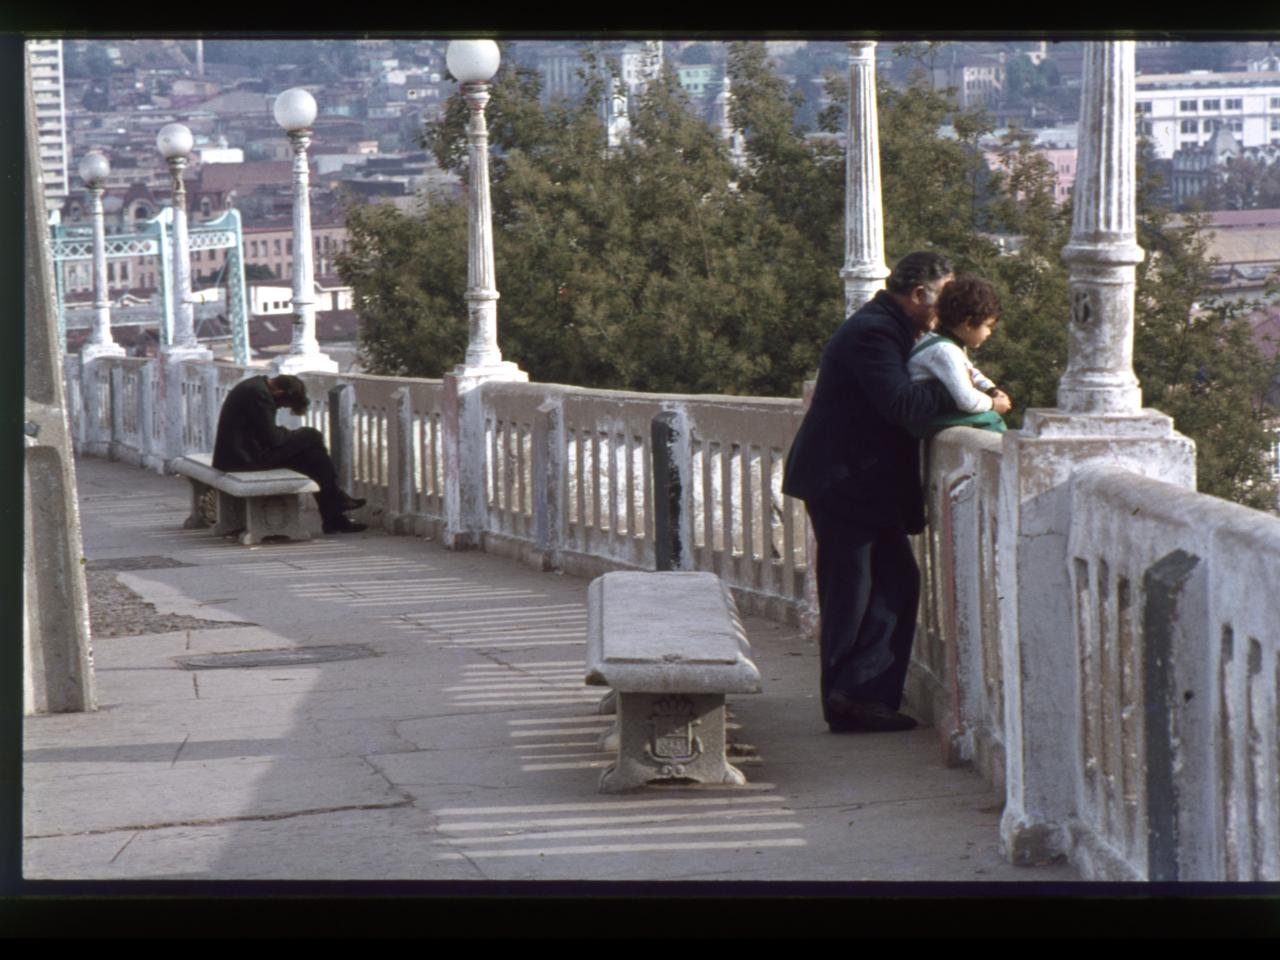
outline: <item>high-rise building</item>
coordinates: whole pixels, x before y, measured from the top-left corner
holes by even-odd
[[[39,143],[39,151],[46,204],[49,210],[60,209],[69,191],[68,158],[63,73],[62,40],[30,40],[26,42],[29,67],[29,75],[35,106]]]

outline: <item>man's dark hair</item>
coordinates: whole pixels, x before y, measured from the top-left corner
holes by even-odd
[[[1000,312],[1000,302],[991,284],[977,276],[965,275],[956,278],[943,289],[937,304],[938,323],[942,328],[955,329],[968,325],[978,326],[991,317],[998,317]]]
[[[287,406],[296,415],[301,416],[306,413],[309,403],[305,383],[298,377],[286,374],[281,374],[273,378],[273,383],[282,393],[278,401],[280,406]]]
[[[918,286],[930,287],[946,276],[954,272],[951,262],[944,254],[928,251],[917,251],[904,256],[894,267],[886,282],[886,288],[892,293],[906,296]]]

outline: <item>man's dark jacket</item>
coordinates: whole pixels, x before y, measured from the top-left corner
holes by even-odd
[[[244,380],[232,389],[226,397],[220,413],[213,454],[213,467],[220,470],[241,470],[264,469],[273,467],[271,452],[285,442],[291,431],[275,424],[277,406],[269,390],[265,375]]]
[[[786,494],[840,513],[850,520],[871,528],[899,526],[914,534],[924,528],[924,509],[919,460],[919,442],[906,431],[903,425],[957,409],[945,387],[935,380],[911,384],[906,363],[917,334],[909,317],[888,293],[881,291],[843,323],[824,348],[813,398],[789,452],[782,489]]]

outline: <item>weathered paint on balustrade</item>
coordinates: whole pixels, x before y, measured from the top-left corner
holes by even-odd
[[[922,572],[922,600],[913,667],[908,676],[907,697],[914,708],[937,728],[944,760],[952,764],[974,762],[980,772],[998,788],[1004,785],[1003,713],[996,571],[998,495],[1002,445],[1000,435],[968,428],[954,428],[938,434],[926,447],[928,529],[914,541]]]
[[[1079,469],[1072,482],[1070,538],[1078,650],[1082,662],[1079,703],[1072,712],[1082,733],[1075,766],[1079,805],[1071,826],[1074,858],[1086,876],[1102,879],[1148,879],[1153,865],[1181,880],[1280,880],[1280,750],[1277,704],[1280,599],[1273,587],[1280,582],[1280,519],[1106,465]],[[1194,573],[1181,593],[1176,618],[1167,624],[1147,616],[1149,575],[1177,553],[1197,559]],[[1149,683],[1160,671],[1173,679],[1175,696]],[[1172,783],[1173,796],[1153,796],[1147,791],[1151,783]],[[1153,738],[1163,738],[1153,757],[1149,748]],[[1171,658],[1157,671],[1156,655]],[[1150,847],[1154,817],[1156,847]]]

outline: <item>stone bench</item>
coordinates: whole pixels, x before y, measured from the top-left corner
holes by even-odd
[[[215,534],[226,535],[241,531],[240,542],[245,545],[257,544],[267,537],[284,537],[295,540],[309,540],[311,536],[302,519],[302,496],[319,491],[318,485],[305,475],[288,469],[226,472],[213,468],[211,453],[196,453],[177,458],[170,463],[170,468],[190,480],[192,488],[192,512],[183,525],[188,529],[208,526],[202,501],[210,489],[217,492]]]
[[[608,686],[616,703],[616,727],[601,740],[606,749],[617,749],[617,759],[600,777],[601,792],[617,792],[635,788],[653,780],[685,779],[703,783],[746,783],[744,775],[725,758],[725,694],[758,693],[761,689],[760,675],[749,655],[749,646],[730,591],[715,574],[696,572],[611,572],[593,580],[589,586],[586,684]]]

